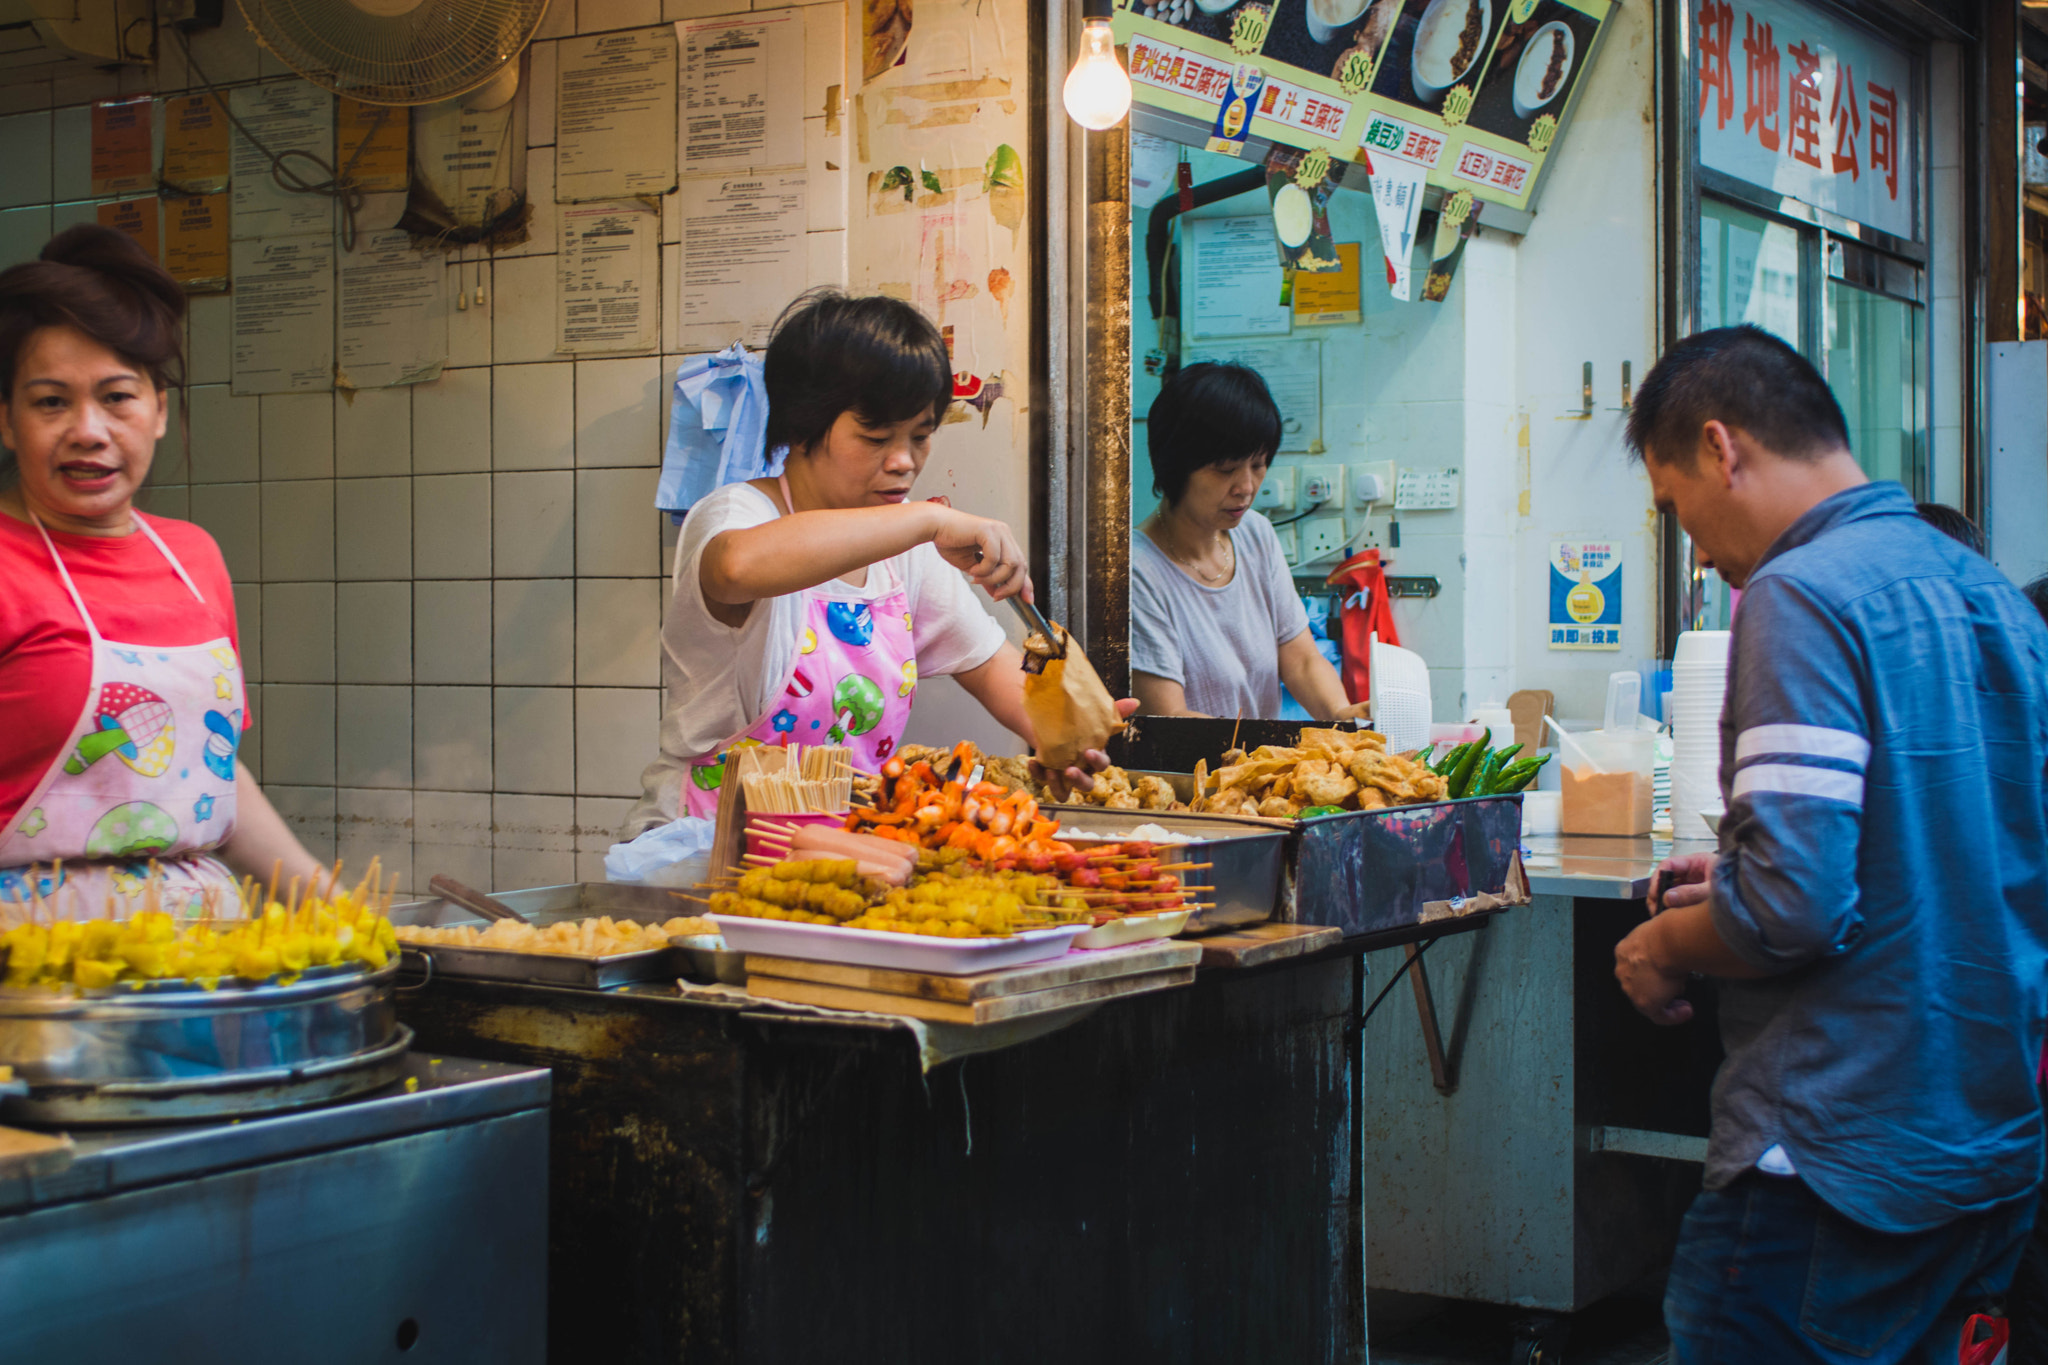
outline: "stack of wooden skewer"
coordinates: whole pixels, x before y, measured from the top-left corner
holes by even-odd
[[[746,774],[742,779],[748,812],[755,814],[843,813],[850,806],[854,773],[850,750],[843,747],[813,747],[791,746],[797,750],[797,768]]]

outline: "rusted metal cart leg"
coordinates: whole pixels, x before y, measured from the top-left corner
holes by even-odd
[[[1431,1070],[1434,1087],[1440,1094],[1449,1095],[1456,1090],[1456,1079],[1447,1060],[1442,1042],[1432,995],[1421,950],[1415,943],[1404,945],[1406,967],[1414,992],[1419,1022]]]

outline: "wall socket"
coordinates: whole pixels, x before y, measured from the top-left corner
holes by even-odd
[[[1291,524],[1274,528],[1284,561],[1291,566],[1299,563],[1299,540],[1296,527]]]
[[[1322,505],[1341,509],[1345,504],[1345,467],[1341,465],[1303,465],[1301,469],[1301,502],[1306,506]]]
[[[1296,468],[1290,467],[1271,467],[1254,498],[1253,507],[1261,511],[1293,511],[1296,505]]]
[[[1301,563],[1312,563],[1338,555],[1345,546],[1345,520],[1342,515],[1309,517],[1301,523]]]
[[[1391,505],[1394,497],[1397,470],[1394,461],[1381,461],[1353,465],[1351,484],[1352,505],[1356,507],[1368,507],[1376,505]],[[1371,486],[1376,478],[1378,485],[1376,490]],[[1377,500],[1370,495],[1377,490]]]

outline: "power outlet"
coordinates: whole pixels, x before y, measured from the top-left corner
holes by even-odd
[[[1342,515],[1310,517],[1301,523],[1301,562],[1312,563],[1338,555],[1345,546],[1345,520]]]
[[[1262,511],[1292,511],[1296,506],[1296,469],[1290,466],[1270,469],[1254,498],[1253,508]]]
[[[1301,501],[1308,506],[1322,505],[1340,509],[1344,506],[1345,470],[1344,465],[1309,465],[1301,467]]]
[[[1387,545],[1386,518],[1367,516],[1351,517],[1351,535],[1348,544],[1354,551],[1379,548],[1384,549]]]
[[[1291,524],[1274,528],[1284,561],[1291,566],[1299,564],[1299,540],[1296,527]]]
[[[1393,461],[1379,461],[1350,466],[1352,473],[1351,483],[1352,505],[1356,507],[1369,507],[1378,504],[1389,505],[1393,502],[1397,470]]]

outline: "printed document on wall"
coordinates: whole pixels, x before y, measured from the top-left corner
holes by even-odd
[[[523,184],[525,149],[516,145],[515,102],[496,110],[474,111],[464,109],[459,101],[448,101],[414,110],[414,162],[420,186],[441,204],[457,226],[478,227],[516,205]]]
[[[334,242],[328,233],[235,242],[232,275],[232,393],[239,395],[329,390],[334,382],[335,338],[335,297]]]
[[[669,26],[561,40],[558,46],[558,109],[556,161],[556,199],[563,203],[668,193],[676,184],[676,98],[677,35]]]
[[[685,176],[800,166],[803,162],[803,91],[805,44],[801,9],[788,9],[771,17],[747,16],[676,24],[680,50],[680,169]]]
[[[237,240],[331,231],[335,201],[329,195],[288,192],[273,177],[271,156],[237,128],[232,130],[232,236]],[[335,96],[303,80],[236,87],[228,95],[234,118],[272,153],[302,152],[330,165],[335,149]],[[294,156],[285,165],[318,179],[310,163]]]
[[[557,351],[567,353],[641,352],[659,347],[659,215],[638,203],[616,202],[562,208],[560,215]]]
[[[415,250],[407,231],[363,233],[354,250],[341,255],[336,387],[366,389],[429,382],[438,377],[447,354],[446,258]]]
[[[1285,335],[1291,330],[1292,309],[1282,301],[1283,281],[1270,214],[1236,217],[1183,220],[1181,227],[1188,262],[1182,273],[1183,318],[1189,340],[1245,335]]]
[[[773,322],[787,302],[803,291],[806,283],[806,177],[801,171],[763,175],[684,180],[679,191],[683,218],[679,340],[683,351],[719,350],[737,340],[753,347],[765,346]]]

